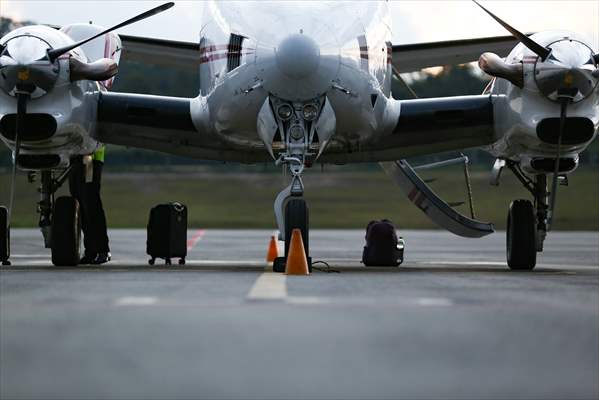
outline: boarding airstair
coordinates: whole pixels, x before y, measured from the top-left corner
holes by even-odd
[[[471,213],[471,217],[463,215],[442,199],[430,188],[424,180],[420,178],[413,167],[405,160],[379,163],[385,172],[392,177],[413,204],[421,210],[434,223],[440,227],[460,236],[468,238],[479,238],[495,232],[493,224],[480,221],[475,219],[469,176],[467,170],[468,158],[463,156],[458,159],[435,163],[419,167],[423,169],[443,166],[458,162],[464,162],[466,179]]]

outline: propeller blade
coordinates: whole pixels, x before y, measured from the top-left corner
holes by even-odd
[[[557,151],[552,183],[550,195],[550,199],[547,222],[547,227],[548,231],[551,230],[556,202],[559,169],[561,154],[561,147],[567,114],[567,108],[572,98],[565,97],[561,97],[561,104],[560,121],[558,138],[557,145]]]
[[[168,2],[145,12],[125,21],[91,37],[78,42],[74,44],[55,49],[48,50],[48,57],[50,62],[54,62],[58,57],[65,53],[86,43],[112,31],[131,24],[142,20],[162,12],[174,6],[174,2]]]
[[[17,168],[17,161],[19,156],[21,143],[21,130],[23,129],[24,125],[27,108],[27,101],[29,97],[28,93],[19,92],[17,95],[17,116],[15,124],[15,144],[14,159],[12,175],[8,216],[8,221],[7,225],[10,226],[14,203]]]
[[[471,0],[476,4],[500,24],[529,49],[539,56],[544,61],[549,55],[551,51],[545,47],[539,44],[524,34],[508,24],[484,7],[476,0]]]

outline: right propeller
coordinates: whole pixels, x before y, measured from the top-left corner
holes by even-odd
[[[539,90],[547,99],[560,104],[560,119],[558,136],[556,142],[556,152],[547,221],[547,228],[550,229],[553,220],[560,170],[560,161],[562,154],[562,145],[567,123],[567,112],[569,105],[583,100],[592,94],[599,82],[599,54],[594,54],[590,47],[581,42],[567,37],[544,46],[516,29],[501,19],[484,7],[477,0],[471,0],[506,29],[526,47],[538,56],[534,66],[534,80]],[[522,63],[514,64],[508,64],[494,54],[486,53],[480,57],[479,64],[483,70],[493,76],[507,79],[520,88],[524,87],[523,67]]]
[[[539,44],[533,40],[525,34],[519,31],[498,17],[490,11],[484,7],[476,0],[471,0],[476,4],[500,24],[507,30],[516,38],[528,48],[540,57],[543,61],[551,54],[551,50]]]

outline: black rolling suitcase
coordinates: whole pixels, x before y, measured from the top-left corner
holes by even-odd
[[[8,211],[6,207],[0,205],[0,262],[4,265],[10,265],[9,259],[10,257],[10,230],[8,226]]]
[[[151,209],[147,230],[147,254],[151,256],[148,264],[153,265],[156,258],[164,258],[166,265],[171,265],[171,258],[179,258],[179,264],[185,264],[185,258],[187,254],[187,210],[186,206],[179,203],[171,203],[158,205]]]

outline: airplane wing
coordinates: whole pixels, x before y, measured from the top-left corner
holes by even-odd
[[[206,128],[209,115],[207,107],[198,99],[111,92],[100,92],[98,103],[97,127],[93,135],[95,139],[103,143],[153,150],[171,154],[207,160],[229,161],[252,163],[270,160],[270,156],[262,146],[254,148],[238,148]]]
[[[504,96],[486,95],[476,95],[406,100],[390,100],[394,110],[392,120],[393,128],[391,132],[357,148],[348,148],[342,143],[332,141],[320,160],[333,163],[372,162],[393,161],[405,158],[483,146],[494,143],[494,119],[493,104],[505,100]]]
[[[172,66],[182,68],[189,68],[196,71],[200,63],[200,57],[199,44],[195,43],[140,37],[125,35],[119,35],[121,39],[123,47],[123,51],[122,56],[125,60],[157,65]]]
[[[517,45],[518,41],[512,36],[503,36],[499,37],[493,37],[425,43],[402,45],[393,45],[392,50],[392,58],[393,66],[401,73],[413,72],[430,67],[461,64],[470,62],[477,61],[481,54],[485,52],[492,52],[497,54],[501,57],[506,57],[511,50]]]
[[[511,36],[494,37],[400,45],[393,45],[392,50],[394,67],[401,73],[418,71],[425,68],[439,66],[461,64],[476,61],[483,52],[493,52],[504,58],[518,42]],[[200,62],[200,48],[198,43],[139,37],[127,35],[120,35],[123,45],[123,58],[129,61],[197,69]]]

